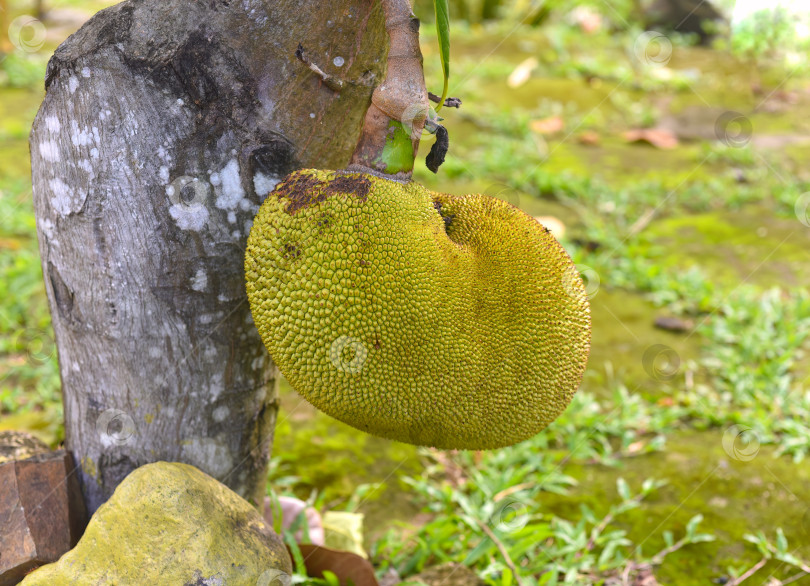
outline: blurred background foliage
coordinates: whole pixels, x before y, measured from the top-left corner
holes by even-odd
[[[587,281],[592,304],[593,348],[583,386],[565,415],[531,441],[485,454],[424,450],[367,436],[316,412],[282,380],[282,406],[267,491],[297,495],[321,509],[358,511],[366,515],[366,545],[379,574],[407,578],[446,562],[460,563],[489,584],[767,584],[810,583],[810,357],[810,254],[810,81],[807,7],[798,2],[654,0],[451,0],[451,94],[464,100],[461,110],[442,110],[451,140],[450,155],[437,176],[418,165],[415,177],[430,188],[454,193],[485,192],[515,204],[554,230]],[[45,64],[57,44],[109,1],[1,1],[0,49],[0,428],[28,429],[55,446],[63,436],[56,351],[42,282],[31,199],[27,134],[41,98]],[[435,92],[442,86],[431,0],[417,0],[428,85]]]

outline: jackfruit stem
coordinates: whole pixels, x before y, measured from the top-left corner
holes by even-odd
[[[413,14],[409,0],[381,0],[385,15],[390,44],[388,53],[386,78],[373,92],[371,105],[367,111],[362,132],[350,163],[352,167],[361,166],[399,180],[410,179],[424,124],[429,111],[429,102],[424,77],[419,39],[419,21]]]

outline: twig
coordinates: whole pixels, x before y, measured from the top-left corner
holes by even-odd
[[[512,572],[514,579],[518,586],[524,586],[518,573],[517,568],[514,563],[504,545],[489,527],[479,519],[475,519],[478,524],[488,537],[493,541],[503,557],[506,564]]]
[[[577,559],[581,557],[584,553],[592,550],[595,546],[596,540],[607,527],[615,518],[616,514],[611,510],[591,532],[591,535],[584,549],[578,552],[576,556]],[[634,497],[627,502],[635,501],[636,503],[640,503],[643,499],[645,495],[641,494]]]
[[[532,482],[523,483],[511,486],[503,490],[496,494],[492,497],[493,502],[498,502],[504,498],[527,488],[531,488],[536,486],[536,483]]]
[[[630,581],[630,573],[638,566],[634,562],[630,562],[625,568],[622,574],[622,578],[621,578],[623,586],[630,584],[629,579]]]
[[[320,77],[326,86],[336,92],[340,92],[344,84],[343,80],[328,74],[323,71],[314,63],[305,56],[303,46],[300,42],[295,52],[296,57],[303,63],[308,66],[310,70]]]
[[[810,566],[802,560],[796,560],[799,562],[796,564],[791,564],[793,565],[801,570],[806,573],[810,573]],[[778,556],[779,552],[772,544],[768,543],[767,547],[770,552],[774,554],[775,557]]]
[[[803,577],[810,575],[810,573],[809,573],[805,571],[802,571],[797,574],[781,582],[783,586],[796,581]]]
[[[630,228],[628,232],[628,237],[632,237],[636,235],[644,229],[650,222],[654,217],[656,213],[657,208],[650,208],[643,213]]]
[[[735,579],[726,583],[726,586],[736,586],[751,576],[758,571],[769,561],[768,558],[763,557],[763,558],[742,575]]]
[[[462,104],[462,100],[459,98],[449,97],[445,99],[444,106],[446,107],[459,108]],[[441,102],[441,97],[431,92],[428,92],[428,97],[432,102],[437,103]]]
[[[577,558],[581,557],[584,553],[592,550],[595,546],[596,540],[599,536],[615,518],[614,512],[609,512],[597,526],[592,531],[584,550],[580,550],[577,554]]]
[[[664,549],[660,551],[651,558],[651,563],[655,565],[661,565],[663,562],[665,557],[678,550],[688,543],[686,536],[680,540],[676,542],[671,546]]]

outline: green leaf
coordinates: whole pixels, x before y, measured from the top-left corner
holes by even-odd
[[[450,48],[449,25],[450,27],[448,0],[434,0],[437,34],[439,43],[442,67],[444,79],[441,99],[435,110],[440,111],[448,94],[450,67]]]
[[[306,566],[304,560],[293,533],[288,530],[283,530],[282,535],[284,541],[291,551],[295,569],[298,574],[306,575]]]
[[[513,583],[513,575],[510,568],[504,568],[502,572],[501,581],[502,586],[511,586]]]
[[[717,540],[714,535],[705,533],[695,535],[691,540],[691,543],[710,542]]]
[[[399,122],[392,120],[389,124],[389,129],[393,127],[393,132],[389,132],[382,152],[379,159],[385,164],[385,173],[391,175],[404,172],[406,173],[412,171],[414,163],[413,144],[411,140],[410,132]]]
[[[673,543],[674,543],[674,539],[673,535],[671,531],[664,531],[663,534],[663,538],[665,543],[667,547],[672,547]]]
[[[781,555],[786,553],[788,548],[788,543],[786,538],[781,528],[777,528],[777,554]]]
[[[462,564],[466,566],[470,566],[480,559],[496,547],[493,541],[489,537],[485,537],[466,557],[463,561]]]
[[[283,521],[281,504],[275,491],[271,490],[270,495],[270,500],[274,530],[276,534],[281,534],[282,530],[282,523]]]
[[[702,522],[703,518],[702,514],[698,514],[691,518],[687,524],[686,529],[686,533],[688,538],[693,538],[698,525]]]
[[[340,581],[335,573],[328,570],[324,570],[323,574],[325,581],[331,586],[340,586]]]
[[[629,487],[627,482],[621,477],[617,479],[617,491],[619,495],[624,501],[628,501],[632,498]]]

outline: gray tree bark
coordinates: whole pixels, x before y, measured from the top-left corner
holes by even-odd
[[[252,219],[264,197],[282,176],[300,167],[337,168],[346,165],[356,143],[374,84],[382,79],[386,41],[382,12],[377,0],[129,0],[98,14],[58,49],[48,67],[45,98],[31,132],[34,199],[43,269],[58,349],[65,411],[66,445],[80,466],[80,480],[89,511],[94,511],[132,469],[154,460],[181,461],[197,466],[255,503],[261,503],[276,413],[275,392],[276,372],[252,323],[243,282],[243,254]],[[336,94],[293,55],[299,42],[325,72],[355,81]]]

